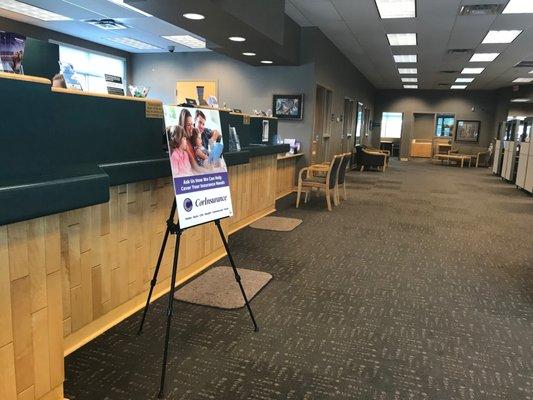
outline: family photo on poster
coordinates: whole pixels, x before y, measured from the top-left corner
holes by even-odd
[[[185,228],[233,215],[227,169],[223,156],[224,145],[221,130],[220,115],[218,110],[171,106],[164,106],[164,112],[168,147],[176,198],[179,220],[181,228]]]

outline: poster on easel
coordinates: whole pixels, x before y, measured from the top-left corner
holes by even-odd
[[[0,55],[1,65],[0,70],[3,72],[19,74],[23,74],[24,72],[22,64],[25,49],[26,37],[15,33],[0,31]]]
[[[164,111],[166,134],[180,228],[183,229],[219,219],[231,217],[233,213],[227,168],[223,156],[223,144],[219,111],[215,110],[164,105]]]

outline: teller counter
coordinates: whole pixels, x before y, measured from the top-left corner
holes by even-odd
[[[28,77],[5,76],[0,73],[0,90],[9,103],[4,105],[0,133],[0,154],[6,167],[0,173],[0,330],[0,391],[2,399],[63,399],[64,357],[141,308],[145,301],[173,200],[173,190],[168,159],[162,147],[163,125],[161,102],[50,89],[50,81]],[[274,211],[278,190],[279,155],[288,152],[288,145],[247,146],[242,152],[226,154],[234,212],[234,216],[222,221],[227,235]],[[182,236],[177,285],[186,282],[226,254],[213,223],[186,230]],[[169,240],[154,293],[153,300],[168,292],[174,241]]]

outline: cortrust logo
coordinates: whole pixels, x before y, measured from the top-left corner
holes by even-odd
[[[196,207],[201,207],[207,205],[216,203],[221,202],[223,202],[227,200],[227,196],[219,196],[221,197],[208,198],[200,199],[196,199],[195,204]]]

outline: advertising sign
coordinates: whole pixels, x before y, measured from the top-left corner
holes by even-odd
[[[24,73],[22,64],[24,53],[26,38],[23,36],[13,33],[0,31],[0,52],[1,66],[0,70],[11,73],[22,74]]]
[[[180,227],[183,229],[219,219],[232,216],[233,212],[227,169],[223,156],[223,144],[219,111],[215,110],[191,108],[165,105],[164,110],[166,133]]]

